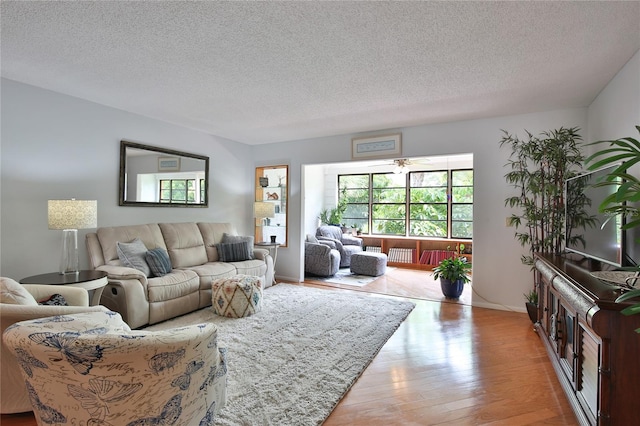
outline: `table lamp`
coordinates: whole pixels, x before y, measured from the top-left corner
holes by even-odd
[[[275,204],[273,203],[261,201],[254,202],[254,217],[261,221],[260,227],[262,224],[262,220],[266,218],[271,218],[275,217]],[[264,235],[262,236],[263,240],[264,240]]]
[[[79,200],[71,199],[69,200],[48,200],[48,228],[52,230],[63,230],[63,244],[59,272],[62,274],[78,272],[78,256],[77,229],[97,228],[97,200]]]

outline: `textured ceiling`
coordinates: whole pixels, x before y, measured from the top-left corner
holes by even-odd
[[[407,126],[588,105],[640,47],[640,2],[154,2],[30,2],[1,1],[1,65],[3,77],[203,131],[248,144],[256,144],[379,130]]]

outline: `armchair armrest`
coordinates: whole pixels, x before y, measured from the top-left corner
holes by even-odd
[[[309,243],[305,243],[305,256],[325,256],[329,254],[332,249],[328,245],[322,244]]]
[[[321,244],[325,245],[331,248],[332,249],[337,249],[336,242],[332,240],[318,240],[318,243]]]
[[[327,242],[331,242],[336,246],[332,248],[334,248],[341,252],[343,251],[343,243],[339,240],[333,238],[321,236],[317,236],[318,241],[321,243]]]
[[[69,306],[82,306],[87,307],[89,304],[88,292],[83,288],[59,285],[24,284],[23,285],[26,290],[33,296],[36,301],[41,301],[48,298],[54,294],[58,294],[62,295]]]
[[[344,234],[342,238],[342,243],[345,245],[351,245],[362,246],[364,241],[360,238],[355,237],[351,235],[345,234]]]

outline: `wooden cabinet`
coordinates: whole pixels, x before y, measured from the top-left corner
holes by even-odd
[[[536,278],[539,294],[539,321],[536,325],[536,329],[545,345],[559,380],[581,425],[629,425],[638,423],[637,399],[640,386],[640,335],[634,332],[640,325],[640,315],[624,316],[619,312],[630,304],[616,304],[615,299],[621,294],[619,288],[605,283],[591,276],[589,262],[577,256],[573,258],[561,256],[535,255]]]

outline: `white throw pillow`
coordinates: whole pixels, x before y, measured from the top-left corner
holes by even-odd
[[[38,304],[34,297],[22,285],[10,278],[0,277],[0,303],[13,304],[20,305],[37,306]]]

